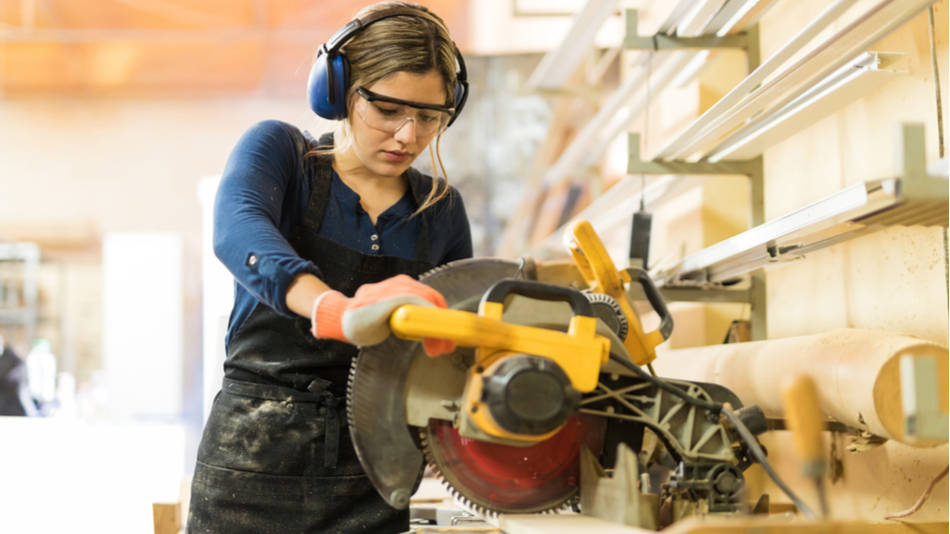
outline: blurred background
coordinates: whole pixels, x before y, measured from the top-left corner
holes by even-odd
[[[305,100],[306,79],[317,47],[370,0],[0,0],[0,331],[5,349],[0,362],[0,381],[20,377],[30,388],[13,395],[27,417],[0,417],[0,532],[152,532],[152,502],[179,502],[190,475],[203,420],[222,377],[223,339],[231,304],[233,280],[210,252],[210,213],[219,174],[234,144],[246,129],[262,119],[281,119],[317,135],[333,127],[310,112]],[[624,48],[625,33],[698,35],[716,23],[722,35],[758,25],[762,60],[778,50],[829,5],[824,0],[422,0],[444,19],[466,59],[472,92],[464,113],[442,137],[441,151],[450,182],[462,192],[472,226],[476,256],[561,256],[560,228],[578,214],[592,219],[618,265],[627,265],[632,214],[643,197],[654,215],[650,253],[659,268],[861,181],[900,175],[899,125],[910,120],[927,126],[922,146],[929,164],[944,157],[941,116],[947,117],[947,0],[935,1],[936,29],[920,8],[874,46],[905,58],[896,74],[828,107],[758,153],[765,177],[756,187],[734,176],[690,177],[681,180],[627,173],[629,132],[639,132],[643,160],[655,157],[662,144],[727,95],[752,70],[743,51],[686,52],[663,64],[660,53]],[[758,302],[678,302],[671,305],[678,325],[668,348],[721,344],[735,323],[753,324],[755,339],[812,334],[835,328],[872,328],[905,333],[947,346],[947,230],[939,227],[900,226],[837,245],[768,275],[755,280]],[[882,449],[857,467],[847,504],[858,518],[880,504],[882,498],[859,487],[875,477],[875,465],[919,463],[917,456]],[[883,1],[861,0],[815,37],[815,47]],[[889,470],[887,503],[913,498],[921,482]],[[946,519],[946,482],[941,486],[935,517]],[[945,463],[946,445],[924,458],[929,464]],[[804,46],[786,64],[811,57]],[[630,9],[638,9],[638,26],[628,26]],[[425,154],[416,163],[427,171]]]
[[[14,466],[0,477],[0,495],[40,506],[13,516],[46,531],[57,516],[66,524],[96,522],[104,532],[150,529],[150,502],[178,500],[180,482],[191,473],[203,417],[220,384],[224,332],[231,302],[231,277],[209,252],[210,214],[217,178],[233,145],[247,128],[263,119],[281,119],[317,135],[333,126],[311,113],[304,99],[307,76],[317,47],[370,1],[235,0],[98,0],[0,0],[0,332],[8,351],[26,362],[35,418],[0,418],[0,454]],[[450,180],[464,194],[478,255],[491,254],[521,193],[523,177],[546,134],[551,111],[544,96],[520,89],[542,56],[562,39],[582,1],[441,0],[421,2],[443,17],[466,58],[472,90],[466,111],[443,137],[442,152]],[[56,515],[41,513],[55,503]],[[418,159],[424,170],[429,157]]]

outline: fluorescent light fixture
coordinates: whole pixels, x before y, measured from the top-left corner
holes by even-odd
[[[837,226],[843,232],[855,229],[848,222],[865,214],[884,208],[896,198],[896,178],[856,184],[828,197],[783,216],[748,230],[686,257],[677,264],[658,274],[657,279],[672,285],[684,282],[713,283],[730,279],[777,260],[775,251],[781,249],[780,243],[802,243],[811,233],[827,237],[827,229]],[[785,259],[795,259],[799,255],[789,255]]]
[[[733,159],[747,159],[760,154],[769,146],[790,136],[820,119],[836,111],[871,90],[879,87],[894,77],[899,71],[881,69],[882,57],[893,55],[873,52],[866,52],[850,63],[844,66],[773,112],[757,117],[729,136],[713,149],[707,159],[711,162],[717,162],[729,157]]]
[[[572,18],[572,25],[558,47],[545,55],[529,78],[526,85],[529,90],[540,89],[559,89],[564,87],[592,47],[596,36],[606,19],[613,13],[617,0],[589,0],[578,14]]]
[[[628,126],[646,107],[646,97],[647,61],[652,61],[650,85],[651,94],[661,91],[682,68],[691,56],[690,52],[680,52],[654,55],[653,59],[645,58],[635,73],[629,78],[611,95],[598,112],[588,122],[544,175],[543,182],[547,187],[553,187],[568,179],[575,173],[597,160],[612,140],[623,133]]]
[[[655,155],[653,159],[672,159],[681,155],[685,146],[699,138],[735,105],[762,84],[767,77],[778,70],[781,65],[799,51],[812,39],[852,5],[857,0],[837,0],[834,4],[830,5],[800,32],[765,61],[717,102],[689,125]]]
[[[672,35],[679,24],[687,15],[691,11],[696,8],[694,0],[680,0],[680,1],[669,14],[669,15],[657,30],[656,34]]]
[[[899,178],[878,179],[852,185],[836,193],[734,236],[686,257],[676,264],[657,273],[656,279],[666,285],[701,285],[726,281],[770,264],[799,259],[805,254],[892,225],[911,225],[944,226],[947,220],[947,180],[945,176],[904,176]]]
[[[738,9],[723,25],[716,33],[717,36],[722,37],[729,33],[737,23],[751,11],[759,2],[759,0],[749,0],[739,5]]]
[[[672,87],[682,87],[688,83],[705,67],[710,55],[710,50],[704,50],[699,52],[689,61],[669,84]]]
[[[530,256],[542,258],[548,255],[563,255],[563,245],[562,241],[565,229],[575,220],[588,220],[599,233],[605,233],[620,226],[632,224],[632,214],[638,207],[642,195],[646,204],[655,206],[673,193],[687,187],[694,187],[695,184],[681,176],[665,175],[651,178],[644,189],[640,191],[641,177],[628,175],[600,196],[567,223],[553,232],[540,243],[527,252]]]
[[[797,94],[801,94],[839,68],[853,60],[868,48],[930,4],[935,0],[882,1],[862,14],[853,22],[827,40],[813,47],[804,57],[780,71],[780,67],[853,4],[853,0],[840,0],[830,6],[801,32],[777,52],[657,153],[653,159],[690,159],[707,152],[725,136],[751,117],[783,105]],[[771,79],[765,83],[765,78],[770,75]]]
[[[694,7],[680,22],[677,26],[676,35],[686,37],[692,37],[701,35],[714,15],[721,9],[727,0],[707,0],[702,2],[697,2]]]
[[[714,31],[718,37],[724,36],[754,7],[759,4],[759,0],[734,0],[723,5],[707,24],[703,31]],[[710,50],[699,51],[695,56],[669,84],[673,87],[680,87],[688,83],[699,74],[706,65],[711,54]],[[736,13],[730,16],[722,26],[718,26],[718,21],[723,18],[723,11],[737,9]]]

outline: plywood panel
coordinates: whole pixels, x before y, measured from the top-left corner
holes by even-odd
[[[849,439],[846,435],[825,433],[824,441],[828,457],[839,470],[839,477],[826,481],[832,517],[838,519],[855,519],[881,521],[885,515],[908,509],[932,480],[947,465],[948,449],[946,445],[929,449],[916,449],[889,440],[882,445],[858,452],[847,451]],[[805,478],[789,432],[764,433],[760,439],[768,451],[770,462],[786,481],[813,509],[817,509],[817,498],[813,482]],[[948,520],[948,486],[946,478],[937,485],[921,510],[906,519],[911,523]],[[771,481],[760,467],[754,465],[745,473],[750,495],[769,494],[773,503],[790,503],[789,499]]]

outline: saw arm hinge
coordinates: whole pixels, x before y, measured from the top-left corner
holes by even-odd
[[[619,272],[606,249],[590,223],[586,221],[578,221],[568,229],[567,247],[579,271],[587,283],[591,291],[606,294],[614,299],[620,307],[629,325],[629,331],[624,342],[624,346],[634,363],[645,366],[656,358],[655,348],[669,337],[672,331],[673,322],[663,300],[648,274],[640,269],[627,269]],[[661,319],[660,328],[651,332],[644,332],[638,316],[624,287],[635,282],[641,284],[651,304]]]

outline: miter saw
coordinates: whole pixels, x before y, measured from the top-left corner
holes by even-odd
[[[405,305],[391,316],[392,336],[380,345],[363,348],[352,366],[347,400],[351,436],[362,465],[382,497],[395,508],[407,508],[425,463],[432,465],[457,500],[480,515],[540,512],[581,505],[581,463],[592,457],[604,471],[614,468],[622,451],[634,451],[639,491],[644,494],[655,488],[655,508],[673,516],[694,513],[736,512],[743,508],[743,472],[753,461],[748,446],[757,447],[753,434],[766,430],[764,415],[755,407],[744,408],[734,393],[718,385],[659,378],[640,368],[656,358],[655,347],[669,337],[673,324],[663,300],[646,272],[634,268],[618,271],[590,224],[581,221],[569,229],[567,246],[574,262],[570,269],[548,267],[530,260],[472,259],[453,262],[421,276],[421,280],[444,295],[449,309]],[[657,330],[644,332],[627,289],[632,284],[640,285],[660,320]],[[453,353],[433,358],[426,355],[418,340],[425,337],[453,339],[458,347]],[[724,403],[735,411],[727,421],[722,415]]]

